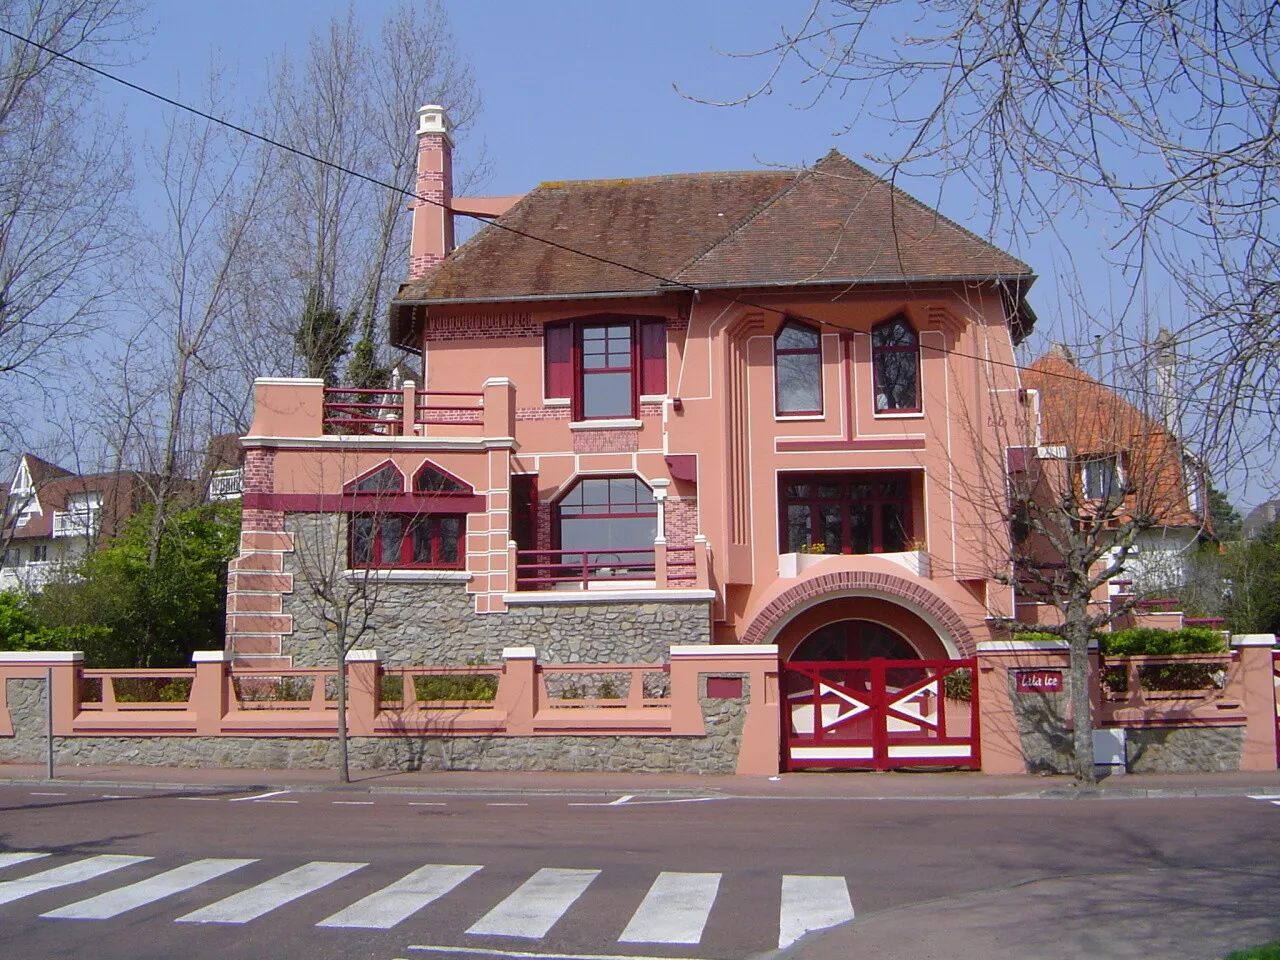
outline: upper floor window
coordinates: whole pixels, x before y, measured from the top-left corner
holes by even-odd
[[[822,414],[821,352],[821,339],[817,331],[794,321],[786,321],[775,338],[776,411],[778,415]]]
[[[545,333],[546,395],[548,399],[570,399],[575,420],[636,418],[640,396],[666,394],[666,321],[660,318],[636,318],[618,315],[602,315],[548,326]]]
[[[1123,476],[1118,456],[1094,456],[1083,459],[1080,466],[1081,482],[1084,497],[1091,500],[1112,501],[1123,494]]]
[[[903,317],[899,316],[877,325],[871,330],[875,409],[876,413],[920,412],[920,364],[918,336]]]
[[[423,465],[414,478],[413,488],[415,492],[424,493],[453,494],[473,494],[472,489],[461,481],[432,464],[428,462]]]
[[[364,495],[382,495],[401,494],[404,490],[404,477],[400,470],[393,464],[388,462],[347,484],[347,492]]]
[[[905,473],[851,473],[783,476],[780,487],[780,517],[782,552],[819,552],[831,554],[860,554],[905,551],[912,537],[910,481]]]

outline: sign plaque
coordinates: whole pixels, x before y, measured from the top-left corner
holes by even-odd
[[[1063,671],[1051,670],[1034,670],[1032,671],[1023,671],[1016,673],[1016,693],[1052,693],[1063,692]]]

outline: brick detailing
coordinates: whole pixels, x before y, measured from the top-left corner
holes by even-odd
[[[613,430],[575,431],[573,437],[573,453],[629,453],[639,451],[639,430]]]
[[[525,407],[517,408],[515,415],[516,421],[571,421],[572,413],[570,406],[564,405],[562,406],[538,407]]]
[[[668,496],[665,502],[665,537],[669,548],[676,547],[691,547],[698,532],[697,497],[687,498]]]
[[[438,265],[443,260],[442,256],[435,254],[423,254],[409,257],[409,275],[408,279],[413,280],[425,274]]]
[[[274,493],[274,463],[275,451],[261,448],[251,448],[246,451],[244,468],[243,489],[244,493]]]
[[[902,600],[928,614],[948,632],[962,656],[973,656],[976,649],[975,639],[961,617],[949,604],[925,587],[906,578],[877,572],[843,571],[806,580],[785,591],[763,609],[743,633],[741,642],[750,644],[761,643],[770,631],[790,618],[797,607],[807,601],[828,596],[838,596],[859,591],[870,591]]]
[[[444,341],[469,339],[504,339],[542,336],[543,324],[534,321],[529,313],[502,313],[498,314],[462,314],[447,316],[429,316],[425,318],[423,338],[426,343]]]
[[[283,613],[284,595],[293,592],[293,576],[285,571],[284,555],[293,551],[293,539],[284,529],[284,514],[279,511],[245,509],[242,513],[242,526],[239,555],[229,562],[226,613],[226,649],[239,654],[280,654],[284,637],[293,631],[292,617]],[[271,492],[273,461],[270,455],[260,458],[258,482],[266,484],[263,492]],[[246,463],[246,488],[250,466]],[[249,456],[266,452],[251,450]]]

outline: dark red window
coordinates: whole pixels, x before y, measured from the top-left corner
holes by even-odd
[[[572,399],[574,420],[635,418],[638,414],[638,396],[666,394],[666,321],[658,318],[634,318],[617,315],[602,315],[548,326],[545,333],[545,377],[547,398]]]
[[[808,552],[858,554],[905,551],[912,538],[910,476],[903,473],[856,473],[845,474],[784,475],[780,482],[780,533],[781,553]]]
[[[464,552],[461,542],[465,531],[465,515],[408,515],[388,514],[358,515],[350,517],[350,563],[353,568],[368,567],[457,568],[463,567]]]
[[[872,355],[875,390],[875,409],[876,413],[915,412],[921,411],[920,394],[920,358],[918,337],[904,317],[898,316],[875,326],[872,330]]]
[[[817,331],[794,321],[786,321],[775,338],[776,413],[780,415],[822,414],[821,339]]]
[[[362,495],[397,495],[404,492],[404,476],[394,464],[387,462],[346,485],[347,492]]]

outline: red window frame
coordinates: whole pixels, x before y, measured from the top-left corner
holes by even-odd
[[[597,374],[629,373],[631,378],[630,418],[638,417],[639,397],[665,395],[667,388],[666,361],[666,319],[657,317],[637,317],[615,314],[599,314],[547,325],[544,335],[544,389],[546,399],[567,399],[571,401],[573,419],[578,422],[593,419],[617,419],[617,415],[586,418],[584,411],[585,378]],[[584,365],[584,330],[622,326],[628,328],[629,350],[626,364],[589,370]]]
[[[919,335],[904,315],[899,314],[875,325],[871,328],[872,362],[873,409],[876,414],[913,413],[922,413],[922,391]],[[881,409],[878,405],[881,394],[880,386],[881,382],[882,358],[890,354],[912,354],[914,361],[914,377],[916,405],[912,407],[887,407]],[[900,345],[877,344],[877,333],[898,326],[908,331],[913,343]]]
[[[823,509],[839,511],[841,530],[841,554],[854,554],[852,520],[853,508],[862,506],[871,507],[870,553],[897,552],[884,549],[890,542],[885,535],[885,506],[900,506],[903,523],[902,550],[906,549],[914,537],[913,498],[913,475],[908,472],[860,472],[831,474],[784,474],[779,477],[779,553],[794,552],[795,545],[790,542],[789,506],[805,506],[809,508],[809,536],[807,544],[825,543],[822,515]],[[901,494],[885,494],[876,488],[889,483],[900,484]],[[808,487],[808,493],[792,494],[789,488],[794,486]],[[819,495],[819,486],[836,489],[833,494]],[[858,492],[857,487],[871,486],[870,494]]]
[[[585,519],[594,520],[656,518],[659,509],[650,488],[638,477],[626,474],[606,476],[580,476],[554,504],[552,531],[555,549],[562,549],[561,523],[566,519],[573,520]],[[608,484],[606,502],[598,504],[576,504],[568,502],[575,493],[585,489],[587,485],[596,482]],[[641,500],[638,493],[630,500],[613,501],[613,484],[615,480],[633,480],[638,487],[648,491],[649,501]],[[565,515],[564,510],[566,504],[572,508],[580,508],[582,512]],[[648,544],[635,548],[643,549]]]
[[[462,569],[465,565],[466,555],[465,548],[466,514],[366,514],[356,513],[348,517],[348,563],[350,569]],[[367,559],[357,556],[356,528],[360,523],[370,523],[372,553]],[[390,520],[401,523],[399,549],[395,556],[386,557],[387,540],[383,530]],[[440,530],[443,525],[456,523],[456,529],[447,535],[452,541],[455,559],[450,561],[443,560],[445,536]],[[415,534],[420,531],[426,532],[429,556],[425,559],[415,558]]]
[[[820,331],[797,321],[789,319],[782,324],[774,338],[775,408],[775,416],[814,416],[823,414],[822,351],[822,339]],[[818,406],[811,409],[782,409],[781,377],[778,372],[779,357],[812,357],[814,382],[817,386]],[[814,347],[780,347],[781,338],[789,330],[800,330],[813,335],[816,339]]]

